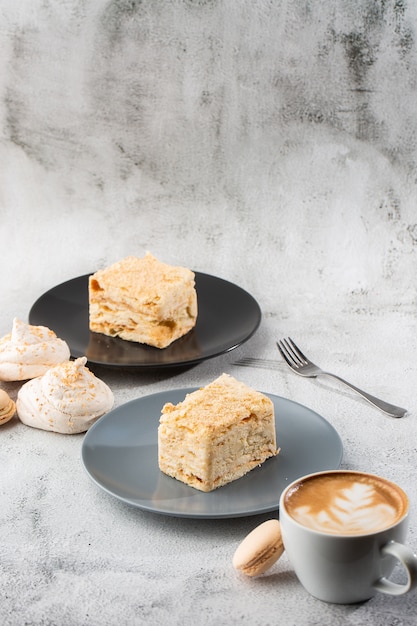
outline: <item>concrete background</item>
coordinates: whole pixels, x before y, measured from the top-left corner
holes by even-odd
[[[39,293],[63,280],[90,271],[131,253],[140,256],[147,249],[167,262],[176,262],[241,283],[261,300],[265,312],[274,309],[278,299],[282,315],[294,315],[303,301],[318,312],[330,301],[353,310],[371,299],[373,306],[416,306],[417,228],[416,190],[417,159],[416,39],[417,5],[411,1],[337,0],[332,1],[174,0],[70,0],[55,3],[38,0],[0,1],[0,206],[3,259],[0,272],[4,292],[25,289],[29,304]]]

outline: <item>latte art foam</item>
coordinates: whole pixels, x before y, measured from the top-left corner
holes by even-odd
[[[295,485],[286,495],[285,504],[290,515],[300,524],[319,531],[335,534],[361,534],[376,531],[390,526],[403,516],[407,507],[406,496],[397,486],[377,477],[359,473],[337,472],[312,477]]]

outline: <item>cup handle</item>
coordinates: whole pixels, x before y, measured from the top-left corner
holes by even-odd
[[[406,584],[397,584],[384,577],[381,578],[372,586],[377,590],[384,593],[392,595],[402,595],[417,586],[417,555],[413,553],[409,547],[395,541],[390,541],[382,547],[381,550],[382,555],[389,555],[395,557],[402,564],[408,575],[408,579]]]

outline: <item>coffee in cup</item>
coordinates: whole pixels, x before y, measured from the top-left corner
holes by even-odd
[[[401,595],[417,585],[417,558],[410,549],[403,544],[407,530],[409,504],[407,495],[398,485],[384,478],[369,473],[344,470],[334,470],[305,476],[295,481],[285,489],[280,498],[280,522],[285,549],[299,579],[306,589],[317,598],[330,602],[347,603],[358,602],[370,598],[378,591],[393,595]],[[408,580],[406,584],[396,584],[388,579],[397,561],[401,562],[406,571]]]
[[[291,517],[296,521],[312,529],[326,533],[356,535],[377,532],[394,524],[404,516],[408,507],[408,498],[400,487],[380,477],[358,472],[348,472],[340,471],[335,473],[327,473],[308,477],[288,489],[285,496],[285,507]]]

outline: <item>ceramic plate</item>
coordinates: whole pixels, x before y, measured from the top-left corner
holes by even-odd
[[[82,461],[91,479],[107,493],[128,504],[151,512],[179,517],[204,518],[220,518],[248,516],[277,510],[281,492],[291,482],[304,474],[330,469],[337,469],[341,463],[343,449],[339,435],[327,421],[309,408],[284,398],[268,394],[275,406],[277,439],[280,453],[238,480],[209,493],[203,493],[163,474],[158,468],[157,431],[162,406],[167,402],[177,403],[196,388],[187,388],[149,395],[129,402],[113,410],[98,420],[85,435],[82,447]]]
[[[89,362],[101,365],[117,367],[154,368],[192,365],[232,350],[248,340],[256,332],[261,320],[261,312],[258,304],[250,294],[234,284],[222,279],[206,274],[195,272],[195,277],[199,311],[196,327],[185,336],[177,340],[164,350],[95,333],[89,332],[88,311],[88,275],[81,276],[60,284],[43,294],[33,305],[29,314],[29,324],[47,326],[68,343],[72,357],[86,356]]]

